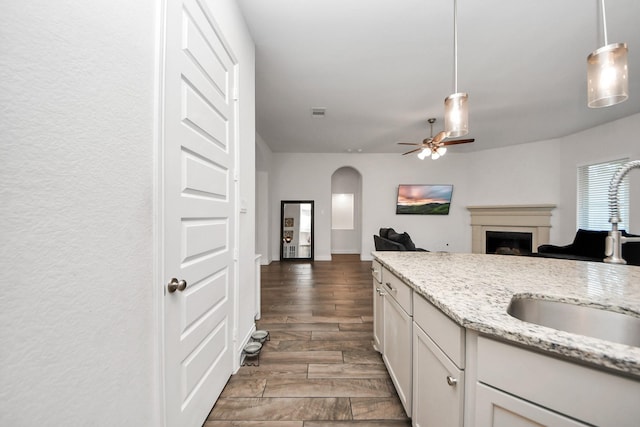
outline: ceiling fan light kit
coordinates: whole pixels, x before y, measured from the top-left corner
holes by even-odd
[[[418,147],[402,154],[405,155],[418,152],[417,156],[420,160],[424,160],[425,158],[430,157],[435,160],[445,155],[447,151],[446,145],[453,145],[474,142],[475,139],[446,140],[447,136],[446,132],[442,131],[433,136],[433,125],[437,119],[429,117],[428,122],[430,126],[430,137],[425,139],[420,143],[413,143],[399,142],[398,145],[409,145]]]
[[[604,41],[604,45],[590,54],[587,58],[588,107],[593,108],[597,108],[606,107],[620,103],[628,99],[628,72],[627,61],[628,49],[626,43],[620,43],[608,44],[607,37],[606,14],[604,0],[600,1]]]

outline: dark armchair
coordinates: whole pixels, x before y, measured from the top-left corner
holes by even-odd
[[[609,231],[597,231],[578,229],[574,240],[571,244],[563,246],[559,246],[547,244],[539,246],[537,256],[554,258],[558,258],[589,261],[602,261],[605,257],[605,240]],[[622,256],[629,265],[640,265],[640,243],[631,242],[623,245],[622,250]],[[621,231],[624,236],[634,237],[634,235]]]
[[[396,232],[393,228],[380,228],[379,235],[373,235],[376,251],[426,251],[425,249],[417,248],[406,231],[401,234]]]

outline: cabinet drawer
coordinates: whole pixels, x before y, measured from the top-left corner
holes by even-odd
[[[392,272],[385,268],[383,268],[382,275],[382,281],[384,289],[387,293],[387,295],[391,297],[398,302],[401,307],[411,316],[413,315],[412,298],[412,291],[410,287],[404,283],[396,276]]]
[[[526,401],[479,383],[476,388],[476,425],[492,427],[511,427],[515,426],[524,427],[538,427],[542,426],[565,427],[587,427],[587,425],[568,418]]]
[[[478,381],[502,390],[544,407],[590,424],[606,427],[636,426],[640,416],[640,382],[545,355],[482,337],[478,338]]]
[[[424,298],[418,294],[414,293],[414,322],[423,329],[460,370],[465,368],[465,329],[457,324]]]
[[[379,283],[383,282],[382,281],[382,266],[378,261],[374,260],[372,263],[372,265],[371,269],[373,278]]]

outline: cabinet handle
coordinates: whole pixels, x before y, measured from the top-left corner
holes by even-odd
[[[395,291],[397,290],[392,287],[390,282],[387,282],[385,283],[388,288],[393,292],[397,292]]]
[[[380,289],[381,288],[376,288],[377,293],[381,296],[383,296],[387,294]]]
[[[450,386],[456,387],[458,380],[449,375],[449,376],[446,377],[447,383]]]

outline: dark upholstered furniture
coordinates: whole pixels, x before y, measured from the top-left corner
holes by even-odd
[[[589,261],[602,261],[605,257],[605,240],[609,231],[595,231],[579,229],[572,243],[564,246],[549,245],[549,244],[539,246],[537,256]],[[622,257],[631,265],[640,265],[640,243],[635,242],[622,245]],[[623,236],[636,237],[623,231],[622,231]]]
[[[407,233],[398,233],[392,228],[380,228],[379,235],[373,235],[376,251],[426,251],[425,249],[417,248]]]

